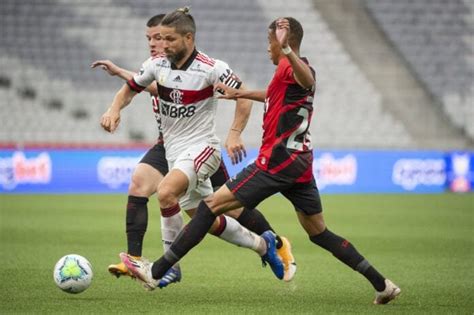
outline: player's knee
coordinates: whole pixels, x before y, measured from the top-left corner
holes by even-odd
[[[172,188],[166,185],[161,185],[157,193],[159,202],[162,206],[165,205],[173,205],[177,203],[178,201],[178,197]]]
[[[140,196],[144,196],[148,197],[152,195],[156,190],[156,186],[154,184],[152,180],[149,180],[145,177],[135,174],[131,177],[131,181],[129,187],[129,195]]]
[[[205,202],[207,206],[214,215],[219,215],[225,213],[227,214],[228,211],[237,207],[233,207],[229,201],[221,195],[217,193],[215,193],[205,199],[204,202]]]

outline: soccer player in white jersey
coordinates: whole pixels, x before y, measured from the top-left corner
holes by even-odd
[[[170,223],[176,221],[182,224],[182,220],[179,216],[179,207],[176,199],[187,190],[189,194],[180,200],[181,207],[192,214],[196,200],[210,194],[207,178],[214,170],[220,159],[218,140],[214,134],[214,126],[215,101],[212,90],[212,82],[207,81],[210,76],[214,80],[225,81],[236,88],[241,84],[225,63],[218,61],[221,68],[221,73],[215,72],[220,69],[216,65],[216,61],[196,51],[193,43],[186,70],[181,64],[178,75],[172,76],[168,73],[175,85],[182,84],[191,76],[190,85],[187,89],[170,88],[158,83],[158,90],[161,90],[159,107],[160,119],[164,123],[169,125],[163,127],[167,156],[173,168],[171,172],[159,186],[158,195],[163,213],[169,214],[164,219]],[[240,246],[252,247],[262,255],[265,251],[262,246],[267,244],[251,233],[242,231],[235,220],[222,217],[216,220],[216,228],[210,230],[216,235]],[[241,224],[259,233],[272,228],[258,210],[241,209],[230,216],[236,217]],[[140,74],[136,76],[136,80],[130,80],[129,85],[139,92],[142,88],[137,81],[149,87],[150,82],[140,81],[140,77],[147,75],[147,67],[154,65],[169,72],[180,62],[170,63],[165,56],[157,56],[152,54],[152,58],[146,62]],[[285,238],[281,237],[279,241],[278,253],[284,263],[284,280],[289,281],[294,275],[296,268],[289,243]],[[237,141],[229,142],[228,151],[231,156],[234,150],[233,160],[238,161],[241,147],[240,132],[245,125],[248,112],[241,122],[235,120],[231,131],[235,134],[227,140],[237,137]],[[134,93],[129,90],[130,95],[125,98],[127,102],[122,103],[117,110],[111,107],[103,117],[102,124],[106,130],[113,131],[116,127],[119,120],[120,109],[126,106]],[[109,61],[98,61],[92,66],[103,66],[111,75],[123,73],[123,69],[117,67]],[[195,129],[185,128],[194,120],[186,119],[192,117],[201,110],[195,107],[199,105],[205,106],[202,116],[203,120],[193,124]],[[111,266],[116,266],[117,273],[127,273],[121,264]],[[178,177],[178,188],[182,186],[181,191],[174,189],[174,178]],[[195,146],[189,146],[200,138],[202,143]],[[176,164],[181,152],[182,165]],[[205,131],[201,135],[194,130],[200,128]],[[179,229],[175,229],[172,234],[169,240],[176,235]],[[126,71],[127,76],[120,75],[125,79],[129,79],[130,73]],[[222,185],[227,178],[223,178],[218,185]],[[203,84],[210,88],[198,89]],[[193,97],[199,101],[190,103]],[[183,14],[187,19],[191,19],[189,15]],[[190,159],[189,155],[195,155],[194,159]],[[180,120],[185,121],[180,127]],[[179,271],[172,276],[180,275]],[[152,90],[157,86],[151,85]],[[198,79],[192,81],[193,76]],[[155,76],[153,80],[161,78]],[[121,89],[128,89],[128,85]],[[194,148],[186,152],[189,147]],[[184,179],[182,184],[179,179]],[[167,178],[169,182],[165,186]],[[194,185],[197,189],[193,191]]]

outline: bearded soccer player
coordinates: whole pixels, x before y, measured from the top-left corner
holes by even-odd
[[[303,34],[303,29],[300,23],[293,18],[289,17],[273,21],[269,28],[269,55],[277,69],[267,89],[262,91],[240,91],[218,83],[215,87],[224,93],[224,98],[231,99],[245,98],[266,103],[263,127],[264,131],[262,144],[257,160],[238,174],[235,179],[230,180],[210,197],[201,202],[194,217],[184,230],[180,233],[171,247],[161,258],[153,263],[138,263],[131,257],[125,254],[121,255],[123,262],[130,267],[132,272],[150,286],[154,286],[170,267],[201,241],[216,216],[243,205],[251,208],[273,194],[280,192],[293,204],[300,223],[313,243],[332,253],[337,259],[363,275],[376,290],[374,304],[385,304],[396,298],[401,292],[399,287],[381,275],[356,249],[349,241],[335,234],[327,228],[323,218],[321,201],[312,170],[313,155],[309,130],[309,125],[313,110],[313,98],[315,90],[315,72],[309,65],[307,59],[298,57]]]
[[[209,81],[218,80],[237,86],[240,82],[225,63],[208,57],[194,48],[194,20],[185,10],[175,12],[163,20],[161,24],[170,25],[172,32],[158,34],[167,54],[156,54],[144,63],[141,72],[128,80],[128,84],[118,93],[111,107],[102,118],[102,126],[109,131],[113,131],[120,120],[119,111],[129,103],[135,92],[140,92],[144,86],[150,87],[151,81],[157,80],[158,93],[157,112],[166,150],[161,150],[153,155],[154,159],[162,160],[164,151],[171,170],[160,183],[157,191],[163,217],[162,222],[166,220],[168,226],[163,229],[166,250],[181,228],[180,207],[192,215],[201,198],[210,194],[208,177],[219,167],[220,172],[213,175],[213,186],[221,186],[228,177],[220,160],[220,153],[217,148],[218,141],[213,134],[213,115],[215,103],[212,83],[209,87]],[[241,227],[237,222],[260,234],[272,228],[258,210],[240,209],[228,215],[237,218],[238,222],[229,217],[218,217],[210,231],[221,238],[237,245],[253,249],[265,258],[269,240],[265,240]],[[289,242],[284,238],[275,237],[278,255],[275,260],[283,262],[283,280],[290,281],[293,277],[296,269]],[[232,125],[231,132],[237,131],[237,140],[233,140],[234,145],[228,147],[229,155],[233,156],[233,161],[239,161],[240,135],[249,113]],[[159,287],[180,278],[181,275],[175,264],[161,280]],[[142,227],[139,246],[129,246],[129,255],[140,256],[144,231]],[[112,73],[123,73],[108,61],[98,61],[93,65],[116,69]],[[120,264],[111,266],[115,270],[124,273],[129,271]],[[136,225],[132,219],[139,216],[127,216],[127,231],[129,225]],[[152,30],[148,28],[149,40],[154,36]],[[266,233],[269,239],[275,238],[271,233]],[[188,126],[200,126],[193,129]],[[136,254],[131,253],[130,247]],[[172,231],[170,225],[175,227]],[[158,68],[158,73],[153,72]]]

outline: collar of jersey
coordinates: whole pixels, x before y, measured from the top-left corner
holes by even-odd
[[[177,68],[175,64],[173,63],[171,63],[171,69],[174,70],[179,70],[186,71],[187,69],[192,63],[198,54],[198,52],[195,47],[193,52],[183,65],[182,64],[181,68]]]

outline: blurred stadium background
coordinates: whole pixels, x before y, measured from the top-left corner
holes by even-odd
[[[436,159],[443,160],[442,171],[455,169],[465,178],[460,190],[470,190],[472,181],[474,130],[474,17],[474,3],[470,0],[416,0],[289,1],[279,0],[205,1],[95,0],[2,0],[0,8],[0,118],[0,145],[9,151],[2,151],[1,182],[5,191],[15,191],[18,183],[49,181],[47,174],[62,164],[53,156],[25,150],[21,156],[15,149],[50,147],[140,148],[140,153],[156,140],[157,132],[149,98],[143,92],[124,113],[119,131],[112,135],[105,133],[99,126],[99,119],[123,82],[89,66],[96,59],[109,59],[126,69],[137,70],[148,54],[145,36],[145,24],[150,16],[190,4],[198,26],[197,47],[211,56],[227,61],[249,87],[264,88],[275,71],[267,56],[266,26],[276,17],[290,15],[301,21],[306,31],[301,54],[310,58],[317,72],[317,94],[311,131],[317,154],[328,150],[346,150],[338,156],[332,151],[316,164],[330,166],[326,173],[316,166],[321,174],[347,173],[347,168],[357,171],[358,156],[346,155],[355,150],[370,150],[367,155],[379,160],[377,154],[382,150],[436,150]],[[260,145],[262,106],[256,103],[243,138],[250,149]],[[218,108],[217,134],[224,140],[234,112],[234,105],[223,102]],[[404,168],[414,177],[431,173],[439,174],[439,167],[426,166],[430,158],[429,154]],[[137,159],[121,159],[106,162],[115,172],[129,175]],[[35,179],[32,173],[35,168],[44,170]],[[449,152],[463,152],[452,159]],[[122,178],[120,191],[127,190]],[[411,151],[409,159],[418,157]],[[420,170],[416,163],[425,165]],[[395,161],[405,158],[401,154]]]
[[[7,143],[127,143],[137,141],[153,142],[156,136],[151,107],[145,96],[125,115],[122,128],[113,136],[106,135],[99,127],[98,120],[122,82],[88,67],[93,60],[108,58],[129,69],[138,69],[148,55],[144,34],[146,21],[151,15],[169,11],[182,4],[190,4],[198,26],[197,46],[210,56],[227,61],[250,87],[265,87],[272,75],[274,67],[267,59],[266,28],[273,18],[290,14],[302,22],[306,31],[301,54],[311,59],[318,74],[318,91],[312,132],[316,148],[411,148],[462,149],[472,145],[474,137],[473,37],[474,25],[473,13],[474,5],[471,0],[401,0],[313,1],[253,0],[231,1],[208,0],[204,1],[92,0],[2,0],[0,12],[1,43],[0,48],[0,114],[2,118],[0,141]],[[260,106],[255,105],[255,118],[250,121],[246,138],[250,146],[258,147],[260,140]],[[226,106],[220,106],[218,134],[224,139],[233,111]]]

